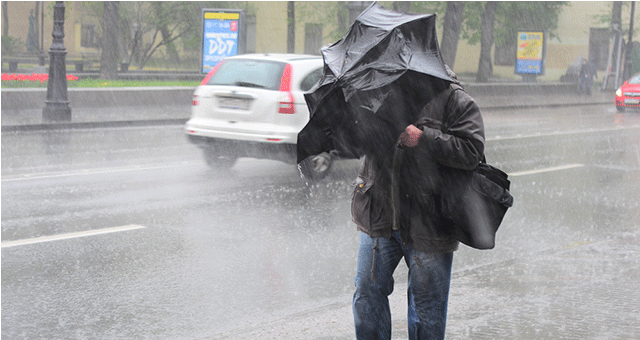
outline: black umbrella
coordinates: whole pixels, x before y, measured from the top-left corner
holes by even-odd
[[[386,152],[393,145],[406,126],[416,121],[420,109],[452,80],[447,73],[438,46],[435,27],[436,14],[412,15],[393,12],[373,2],[356,20],[345,37],[322,50],[324,65],[323,77],[305,97],[311,114],[310,121],[298,135],[297,156],[299,163],[310,156],[334,150],[344,157],[358,158],[365,154]]]

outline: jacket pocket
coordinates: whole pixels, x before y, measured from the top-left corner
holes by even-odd
[[[353,221],[359,226],[367,230],[371,230],[371,222],[370,217],[372,196],[371,198],[371,188],[374,182],[359,175],[353,183],[354,187],[351,210]]]

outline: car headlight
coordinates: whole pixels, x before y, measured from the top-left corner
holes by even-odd
[[[618,88],[615,93],[616,95],[616,96],[620,97],[622,96],[622,92],[621,88]]]

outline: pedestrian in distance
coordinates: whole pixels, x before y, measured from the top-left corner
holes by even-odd
[[[586,93],[587,95],[591,95],[591,89],[594,81],[594,77],[597,78],[597,71],[595,66],[592,62],[588,60],[583,58],[582,60],[579,78],[579,94]]]
[[[439,167],[443,165],[466,170],[474,169],[484,156],[484,127],[481,113],[473,98],[462,90],[453,72],[446,66],[453,83],[434,77],[431,85],[432,93],[424,96],[439,101],[441,112],[427,112],[423,109],[416,112],[416,120],[431,122],[421,126],[409,125],[399,137],[397,146],[382,155],[365,155],[355,185],[352,202],[352,218],[361,232],[353,301],[353,310],[357,340],[391,339],[391,316],[388,298],[394,288],[393,274],[403,257],[408,269],[408,325],[409,339],[444,339],[453,256],[460,243],[446,231],[451,227],[439,212],[437,199],[440,183]],[[408,108],[399,102],[393,108],[400,110]],[[435,96],[445,92],[447,96]]]

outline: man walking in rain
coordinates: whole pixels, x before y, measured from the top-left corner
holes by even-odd
[[[337,154],[364,159],[355,183],[352,203],[352,217],[361,233],[353,305],[356,335],[361,340],[390,339],[392,322],[388,298],[394,287],[393,273],[403,257],[409,269],[408,288],[408,319],[409,339],[444,339],[453,253],[458,247],[458,241],[450,233],[452,225],[440,213],[439,198],[443,187],[440,172],[442,166],[467,170],[475,169],[484,156],[484,126],[478,106],[459,86],[453,72],[444,65],[438,48],[434,14],[408,15],[387,10],[374,2],[358,17],[345,37],[322,50],[325,66],[322,78],[305,97],[312,118],[298,136],[297,151],[301,173],[310,159],[313,165],[325,158],[317,156],[335,150]]]
[[[409,269],[408,286],[408,321],[409,339],[444,339],[453,253],[458,247],[458,241],[447,233],[448,225],[439,213],[436,201],[439,183],[438,166],[443,165],[463,169],[474,169],[482,158],[484,149],[484,128],[480,111],[474,100],[457,85],[439,81],[434,78],[433,91],[445,91],[448,95],[433,100],[441,100],[443,112],[420,112],[433,123],[418,127],[410,124],[399,138],[398,147],[395,151],[383,157],[365,156],[356,183],[352,204],[353,218],[361,232],[353,307],[357,339],[391,339],[391,318],[388,297],[394,289],[393,272],[403,257]],[[425,173],[415,173],[417,160],[423,163],[419,170]],[[455,75],[447,67],[451,77],[455,80]],[[443,133],[441,123],[448,132]]]

